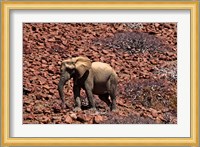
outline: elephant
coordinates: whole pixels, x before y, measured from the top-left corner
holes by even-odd
[[[75,102],[75,110],[81,110],[80,90],[82,89],[85,90],[89,103],[89,107],[94,110],[96,110],[95,101],[93,97],[93,94],[98,95],[100,99],[106,103],[109,107],[111,111],[117,110],[116,109],[116,96],[118,79],[117,75],[115,71],[109,64],[101,62],[91,62],[91,60],[87,57],[81,56],[77,56],[79,57],[72,57],[62,61],[60,69],[61,73],[60,78],[60,80],[58,84],[58,89],[59,95],[62,101],[62,109],[66,108],[64,95],[63,88],[66,82],[73,78],[73,91]],[[110,95],[110,100],[109,98]]]

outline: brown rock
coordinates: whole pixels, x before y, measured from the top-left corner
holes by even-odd
[[[62,117],[60,116],[53,116],[52,119],[55,123],[60,123],[62,119]]]
[[[50,89],[49,92],[50,95],[54,95],[55,93],[54,89]]]
[[[158,114],[156,110],[152,110],[151,113],[153,117],[157,117],[158,115]]]
[[[160,24],[159,23],[155,23],[155,27],[159,27]]]
[[[51,120],[50,119],[48,116],[43,116],[41,122],[46,124],[47,123]]]
[[[71,112],[70,117],[75,120],[77,119],[77,117],[76,113],[72,113]]]
[[[161,112],[165,113],[170,111],[170,109],[169,108],[165,108],[161,110],[163,111]]]
[[[57,69],[56,69],[54,65],[50,65],[48,69],[48,70],[50,73],[54,73],[55,74]]]
[[[51,114],[51,110],[49,109],[44,109],[44,113],[49,114]]]
[[[72,118],[68,115],[66,116],[65,117],[65,121],[67,124],[71,124],[73,122]]]
[[[170,24],[166,23],[165,22],[164,27],[170,29],[171,28]]]
[[[109,53],[109,51],[104,49],[103,48],[102,53],[107,54]]]
[[[36,81],[34,80],[39,79],[35,76],[32,76],[30,79],[30,81]]]
[[[26,112],[31,112],[31,108],[29,107],[27,107],[26,110]]]
[[[38,105],[34,106],[34,112],[35,114],[39,114],[43,113],[44,107],[42,104],[36,104]]]
[[[160,118],[157,117],[155,120],[157,124],[159,124],[163,121],[161,121]]]
[[[47,40],[50,42],[54,42],[55,40],[55,38],[51,38]]]
[[[23,119],[27,120],[31,120],[34,119],[34,115],[30,114],[24,114],[23,117]]]
[[[78,114],[77,116],[77,120],[83,123],[86,122],[87,122],[88,119],[86,115],[84,114]]]
[[[43,99],[45,96],[46,95],[42,93],[38,93],[36,96],[36,99],[39,100]]]
[[[52,108],[53,108],[54,113],[60,113],[61,111],[61,106],[55,103]]]
[[[94,122],[98,124],[102,121],[103,121],[103,117],[99,115],[98,115],[94,117]]]
[[[42,68],[45,68],[49,65],[44,64],[41,65]]]
[[[47,61],[46,60],[42,60],[43,65],[44,64],[47,64]]]
[[[49,85],[44,85],[43,87],[46,89],[50,89]]]
[[[45,84],[47,80],[43,77],[40,76],[39,79],[39,81],[41,85]]]
[[[160,113],[158,116],[158,117],[160,120],[165,121],[166,121],[164,118]]]

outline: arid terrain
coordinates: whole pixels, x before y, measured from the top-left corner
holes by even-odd
[[[177,23],[24,23],[23,26],[23,123],[26,124],[177,124]],[[61,100],[58,93],[57,87],[60,77],[60,67],[62,60],[80,55],[89,57],[92,61],[99,61],[108,63],[114,68],[119,78],[117,94],[117,112],[110,112],[108,106],[95,95],[96,106],[98,111],[95,113],[86,108],[88,104],[87,96],[82,89],[81,96],[83,111],[74,112],[74,104],[75,106],[72,89],[73,83],[71,79],[70,84],[70,88],[65,87],[64,91],[65,95],[65,100],[68,107],[65,109],[61,109]]]

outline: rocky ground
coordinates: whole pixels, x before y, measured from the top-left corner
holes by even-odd
[[[172,124],[177,123],[177,23],[24,23],[23,26],[23,123],[26,124],[101,124],[151,124],[160,123]],[[74,102],[72,90],[72,81],[70,81],[70,89],[65,88],[64,92],[66,99],[66,103],[69,107],[64,110],[61,107],[61,101],[57,90],[57,86],[60,75],[60,62],[66,58],[80,55],[87,56],[93,61],[99,61],[109,63],[115,70],[119,77],[117,100],[117,105],[118,111],[114,112],[110,112],[106,104],[95,96],[96,105],[98,112],[92,112],[86,108],[88,102],[84,91],[81,90],[83,110],[78,112],[73,112]]]

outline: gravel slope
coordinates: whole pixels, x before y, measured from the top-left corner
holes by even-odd
[[[80,124],[84,123],[88,124],[99,123],[116,124],[120,123],[125,124],[134,123],[132,124],[165,123],[177,123],[177,23],[83,23],[24,23],[23,26],[23,124],[60,124],[64,123],[69,124],[73,123]],[[117,100],[118,112],[110,112],[105,103],[100,100],[95,96],[96,105],[99,113],[94,113],[89,110],[85,109],[79,112],[73,112],[74,102],[72,90],[72,80],[70,89],[65,88],[64,91],[68,108],[64,110],[60,107],[61,101],[57,90],[57,86],[59,79],[61,61],[69,57],[81,55],[86,56],[93,61],[99,61],[109,63],[115,70],[119,77]],[[88,102],[84,91],[81,91],[83,108],[86,108]]]

